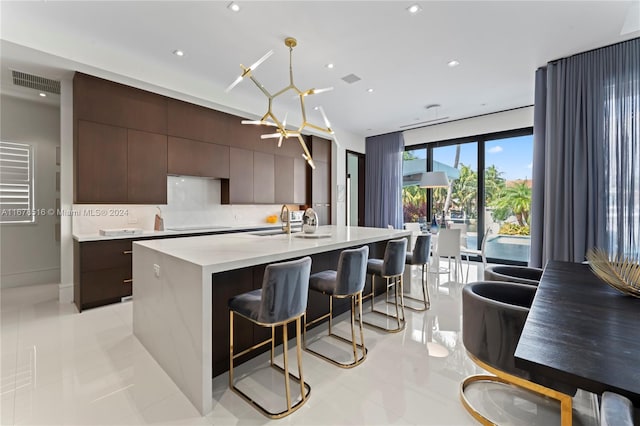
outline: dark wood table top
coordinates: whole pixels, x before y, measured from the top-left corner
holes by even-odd
[[[519,367],[598,394],[608,390],[624,395],[631,399],[636,407],[640,406],[640,299],[625,295],[612,288],[595,276],[588,265],[552,261],[547,264],[515,353],[516,363]]]

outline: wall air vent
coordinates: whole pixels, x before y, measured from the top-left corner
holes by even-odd
[[[60,81],[50,79],[14,70],[10,70],[12,71],[13,84],[19,86],[29,88],[43,92],[47,92],[53,94],[60,94]]]
[[[361,78],[354,74],[350,74],[343,77],[342,76],[342,80],[349,84],[352,84],[356,82],[361,80]]]

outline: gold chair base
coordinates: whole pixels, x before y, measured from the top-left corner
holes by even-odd
[[[405,304],[405,308],[411,310],[415,312],[423,312],[430,309],[430,298],[428,286],[428,282],[425,281],[425,272],[426,272],[428,278],[428,269],[425,271],[425,265],[422,265],[421,276],[421,283],[423,295],[422,299],[410,296],[405,294],[404,297],[405,301],[407,299],[413,301],[419,302],[425,306],[423,307],[415,307]],[[390,302],[387,298],[387,303],[394,303]]]
[[[306,382],[301,382],[305,389],[305,393],[298,402],[292,404],[290,408],[279,412],[273,412],[269,411],[258,402],[245,393],[236,386],[231,384],[231,390],[238,395],[268,418],[275,419],[279,419],[285,417],[299,409],[308,399],[310,394],[311,388]],[[285,381],[287,378],[284,369],[278,365],[275,364],[270,366],[280,372],[285,376]],[[289,372],[289,377],[297,383],[301,384],[300,378],[290,373]]]
[[[483,362],[467,352],[467,355],[479,366],[494,375],[475,375],[467,377],[461,384],[460,389],[460,400],[466,411],[484,426],[495,426],[496,424],[483,415],[474,408],[466,397],[465,390],[470,384],[481,381],[506,384],[516,386],[546,397],[556,400],[560,403],[561,426],[572,426],[572,397],[568,395],[521,378],[494,368]]]
[[[276,324],[262,324],[244,316],[243,317],[247,319],[255,324],[271,328],[271,338],[257,344],[239,353],[234,354],[234,348],[233,344],[234,340],[234,314],[242,316],[230,310],[230,357],[229,380],[229,388],[267,417],[273,419],[277,419],[282,418],[294,412],[298,409],[307,401],[310,394],[311,388],[303,379],[301,341],[301,316]],[[234,361],[233,360],[271,342],[270,366],[283,374],[285,385],[285,394],[287,405],[286,409],[276,412],[271,412],[254,399],[235,386],[234,379]],[[291,374],[288,368],[288,333],[287,326],[292,321],[296,321],[296,346],[298,370],[298,376]],[[282,326],[283,340],[283,359],[284,367],[275,364],[274,360],[275,344],[275,326]],[[300,385],[300,400],[292,405],[289,379],[291,378]]]
[[[342,297],[350,297],[351,301],[350,319],[351,321],[351,340],[347,339],[332,332],[333,308],[333,296],[329,294],[330,300],[330,308],[329,313],[322,316],[312,321],[307,323],[305,314],[305,320],[303,338],[303,342],[304,350],[325,360],[339,367],[347,369],[361,364],[366,358],[368,351],[364,345],[364,341],[362,315],[362,292]],[[308,347],[306,341],[306,332],[308,327],[322,320],[329,317],[328,336],[349,344],[352,346],[353,354],[353,362],[349,363],[343,363],[335,360],[319,352]],[[355,316],[355,297],[358,296],[358,302],[360,319],[359,324],[360,336],[361,344],[356,343],[355,338],[355,330],[354,326]],[[360,349],[361,354],[359,357],[356,349]]]
[[[375,275],[372,275],[372,288],[371,293],[363,297],[362,299],[371,298],[371,308],[370,313],[375,313],[397,321],[397,328],[387,328],[374,323],[368,322],[363,320],[361,314],[360,320],[365,324],[383,331],[394,333],[404,330],[406,326],[406,321],[403,288],[403,282],[402,275],[391,277],[385,277],[387,282],[386,287],[388,296],[389,287],[394,286],[395,303],[391,303],[396,307],[396,315],[391,315],[385,312],[374,309],[375,297],[375,284],[374,279]],[[398,298],[402,302],[399,306]],[[394,278],[392,282],[390,282],[390,278]],[[400,317],[400,312],[402,313],[402,317]],[[400,298],[397,297],[399,292]]]

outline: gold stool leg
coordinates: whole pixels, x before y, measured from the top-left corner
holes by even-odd
[[[394,287],[395,307],[396,315],[396,319],[398,327],[397,326],[398,330],[401,326],[399,312],[398,292],[398,288],[396,278],[394,278],[394,283],[395,283]],[[389,285],[389,278],[387,278],[387,289]]]
[[[291,407],[290,386],[289,380],[288,357],[288,332],[287,328],[288,324],[286,322],[283,326],[283,354],[284,368],[285,388],[287,404],[287,411],[291,411]]]
[[[359,317],[359,326],[360,332],[361,344],[363,355],[363,360],[365,359],[367,352],[367,350],[365,346],[363,330],[362,309],[362,303],[363,305],[362,296],[362,292],[361,290],[358,294]]]
[[[355,328],[354,324],[355,320],[355,299],[353,294],[350,298],[351,306],[350,317],[351,333],[352,347],[354,356],[354,360],[357,361],[358,357],[357,356],[357,349],[355,337]]]
[[[229,318],[230,330],[229,339],[230,345],[229,349],[230,353],[229,362],[230,362],[229,369],[229,386],[233,388],[233,379],[234,357],[233,355],[234,351],[234,343],[233,345],[234,337],[233,339],[234,333],[234,314],[232,310],[230,310],[230,320]]]
[[[300,333],[301,321],[299,316],[296,320],[296,338],[297,354],[298,372],[300,387],[302,403],[306,400],[306,396],[304,383],[302,363],[302,353],[301,346]]]

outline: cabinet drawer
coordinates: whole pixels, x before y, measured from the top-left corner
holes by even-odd
[[[131,275],[131,268],[115,268],[96,271],[84,272],[81,277],[82,281],[82,303],[83,307],[90,305],[96,306],[96,302],[104,301],[108,302],[123,297],[130,295],[132,290]]]
[[[109,241],[103,241],[87,242],[81,243],[80,255],[81,267],[81,272],[93,271],[114,268],[128,268],[131,272],[132,264],[132,240],[111,240]]]

